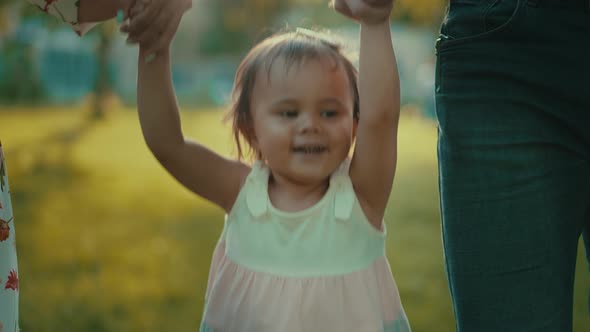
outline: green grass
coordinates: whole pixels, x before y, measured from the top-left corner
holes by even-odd
[[[0,132],[5,151],[15,211],[21,292],[21,327],[24,332],[67,331],[99,332],[104,331],[198,331],[211,254],[223,224],[223,211],[184,189],[165,172],[145,148],[135,112],[112,112],[106,120],[90,124],[84,122],[82,108],[71,108],[65,110],[51,109],[35,110],[9,109],[0,110]],[[434,122],[414,116],[404,116],[401,123],[398,172],[386,218],[388,230],[388,257],[414,332],[454,332],[451,304],[444,272],[439,219],[436,158],[436,128]],[[221,124],[222,113],[213,111],[183,113],[184,132],[225,155],[230,155],[232,146],[229,127]],[[590,325],[586,305],[587,292],[590,287],[586,264],[580,250],[575,303],[575,331],[589,331]]]

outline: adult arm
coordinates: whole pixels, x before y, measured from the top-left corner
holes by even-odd
[[[92,28],[98,22],[104,21],[115,17],[118,10],[120,9],[127,13],[130,6],[133,4],[134,0],[26,0],[30,3],[38,7],[39,9],[71,26],[73,30],[81,36]]]

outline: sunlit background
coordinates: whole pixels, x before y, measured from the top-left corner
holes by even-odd
[[[48,17],[23,0],[0,0],[0,136],[6,155],[15,214],[19,260],[21,327],[23,332],[66,331],[198,331],[211,255],[223,224],[223,211],[182,188],[162,169],[143,144],[135,107],[137,48],[126,44],[114,21],[102,24],[82,38],[52,17]],[[433,99],[434,43],[447,1],[443,0],[397,0],[391,26],[402,82],[402,110],[398,170],[386,218],[388,230],[388,255],[413,332],[454,332],[452,308],[444,270],[439,216],[436,156],[436,124]],[[330,28],[352,53],[357,49],[358,27],[329,9],[325,0],[194,0],[192,10],[185,15],[173,46],[173,79],[182,109],[184,133],[227,156],[234,154],[229,127],[221,122],[236,67],[248,48],[266,35],[285,27]],[[590,280],[587,264],[580,249],[575,294],[574,331],[590,331],[587,303]]]

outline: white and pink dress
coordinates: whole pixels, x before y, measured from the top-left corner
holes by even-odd
[[[269,171],[261,161],[255,163],[230,212],[226,217],[224,229],[214,252],[206,294],[206,302],[200,332],[392,332],[409,332],[410,328],[385,253],[385,233],[374,228],[365,217],[354,192],[348,172],[349,161],[347,159],[331,177],[329,188],[322,199],[313,206],[299,212],[285,212],[274,207],[268,197]]]

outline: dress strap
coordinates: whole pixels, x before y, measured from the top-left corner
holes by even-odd
[[[259,218],[263,216],[269,211],[268,190],[268,182],[269,172],[268,168],[263,166],[262,161],[255,161],[251,171],[246,180],[246,203],[250,212],[253,217]],[[334,189],[334,213],[337,219],[344,221],[350,219],[351,214],[355,199],[354,189],[350,180],[349,171],[350,160],[346,159],[336,170],[332,175],[330,179],[330,184]]]
[[[343,221],[349,220],[355,200],[355,196],[354,189],[350,180],[349,174],[350,160],[346,159],[337,169],[332,176],[330,180],[330,185],[334,187],[334,214],[337,219]]]
[[[258,160],[253,163],[252,169],[246,180],[246,203],[250,212],[254,217],[258,218],[264,215],[268,210],[268,196],[267,192],[268,180],[268,169],[262,165],[262,161]]]

